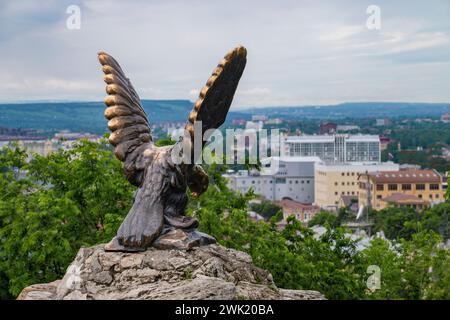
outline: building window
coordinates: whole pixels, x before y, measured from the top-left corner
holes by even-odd
[[[342,184],[343,187],[345,184],[345,182],[340,183]]]
[[[337,186],[338,184],[338,182],[335,182],[334,185]]]
[[[418,196],[421,200],[422,198],[422,194],[419,194]]]
[[[436,194],[435,197],[437,200],[439,198],[439,194]]]
[[[377,195],[377,199],[381,199],[383,197],[381,195]]]
[[[345,176],[345,173],[343,171],[341,175],[344,176]]]
[[[353,176],[356,174],[353,172],[350,174]]]
[[[310,182],[310,180],[305,181],[307,182],[308,185]]]
[[[430,184],[430,190],[439,190],[439,184]]]
[[[338,192],[336,190],[335,195],[338,195]]]
[[[402,184],[402,190],[411,190],[411,184]]]
[[[388,186],[388,190],[392,191],[397,190],[397,184],[389,184]]]
[[[416,184],[416,190],[425,190],[425,184]]]

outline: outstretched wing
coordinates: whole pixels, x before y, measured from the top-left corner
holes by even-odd
[[[130,182],[136,185],[140,185],[141,176],[140,171],[144,168],[139,168],[136,163],[143,150],[151,146],[152,139],[148,122],[147,116],[141,105],[139,97],[128,78],[125,75],[117,61],[111,56],[104,52],[98,52],[98,58],[104,73],[104,80],[107,84],[106,91],[108,95],[105,99],[105,103],[107,107],[105,111],[105,116],[108,120],[108,127],[112,132],[109,138],[109,142],[115,147],[115,154],[118,159],[124,162],[124,170],[127,177]]]
[[[194,147],[194,124],[198,121],[202,121],[201,125],[202,129],[201,138],[207,129],[217,129],[224,122],[246,64],[246,58],[247,50],[242,46],[238,46],[225,55],[225,57],[221,60],[200,92],[199,97],[195,104],[185,128],[189,132],[191,139],[191,146]]]

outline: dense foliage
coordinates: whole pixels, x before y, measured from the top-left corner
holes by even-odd
[[[371,212],[371,216],[375,222],[374,231],[383,231],[388,239],[398,239],[400,238],[410,240],[418,232],[425,230],[430,230],[438,234],[445,240],[449,238],[449,227],[450,207],[450,203],[442,203],[426,209],[420,212],[418,212],[411,208],[404,208],[392,207],[378,211]]]
[[[229,190],[221,175],[226,168],[218,165],[206,166],[210,179],[210,186],[205,194],[190,201],[187,213],[198,217],[202,230],[216,237],[222,245],[248,252],[257,265],[270,271],[279,287],[298,289],[316,289],[333,299],[449,299],[449,250],[441,247],[440,224],[432,214],[429,219],[421,219],[422,228],[412,228],[406,235],[398,231],[397,239],[391,241],[376,239],[366,249],[358,250],[356,242],[350,239],[341,228],[331,228],[332,221],[328,224],[327,231],[320,237],[291,217],[286,227],[280,231],[274,222],[253,222],[247,215],[248,203],[254,194],[237,194]],[[108,241],[114,234],[131,205],[134,189],[123,177],[120,162],[116,160],[105,143],[100,144],[83,141],[73,149],[68,151],[61,150],[47,157],[36,156],[30,163],[25,162],[26,154],[18,148],[5,148],[0,153],[0,298],[10,298],[16,296],[23,287],[35,283],[52,281],[62,276],[80,247]],[[371,264],[381,268],[381,288],[374,291],[367,290],[368,268]],[[347,214],[341,213],[340,220],[345,220]],[[448,212],[448,207],[441,207],[442,212]]]
[[[268,219],[280,213],[282,209],[281,207],[274,203],[270,201],[264,200],[262,200],[261,203],[254,203],[250,204],[250,208],[265,218]]]
[[[7,275],[1,280],[10,282],[8,286],[2,286],[0,294],[4,297],[9,293],[16,296],[27,284],[52,281],[64,274],[65,270],[80,247],[107,241],[115,234],[117,227],[129,209],[133,198],[133,188],[123,177],[120,162],[113,157],[106,144],[98,144],[85,141],[69,152],[62,150],[47,157],[36,156],[30,163],[26,163],[26,154],[18,148],[12,149],[5,148],[0,154],[1,173],[0,178],[0,275]]]

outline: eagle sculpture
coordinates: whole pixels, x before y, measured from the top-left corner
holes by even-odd
[[[208,188],[208,176],[202,168],[192,156],[196,138],[202,139],[199,145],[204,146],[203,135],[208,129],[217,129],[224,122],[240,79],[246,64],[246,49],[239,45],[224,56],[202,89],[185,126],[185,135],[173,146],[155,147],[151,134],[148,118],[142,106],[138,95],[116,60],[104,51],[97,54],[103,70],[107,94],[105,116],[108,120],[108,128],[112,131],[108,141],[115,147],[115,156],[122,162],[125,175],[129,182],[138,187],[132,207],[119,229],[116,236],[105,248],[112,251],[141,251],[151,246],[160,247],[186,247],[210,243],[216,241],[212,237],[202,234],[195,230],[199,221],[192,217],[185,216],[185,209],[188,201],[187,186],[196,197],[201,194]],[[181,157],[183,161],[174,161],[174,154],[182,155],[190,150],[188,157]],[[194,134],[194,128],[200,128],[201,134]],[[168,233],[174,236],[167,239]]]

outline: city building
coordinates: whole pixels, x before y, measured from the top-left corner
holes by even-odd
[[[272,119],[267,119],[269,120],[265,121],[265,124],[270,125],[278,125],[283,123],[284,122],[283,119],[278,118],[274,118]]]
[[[342,195],[340,198],[338,206],[340,207],[338,208],[346,208],[351,211],[355,213],[359,212],[358,211],[358,196],[356,195]]]
[[[12,145],[12,143],[16,143],[18,146],[26,151],[28,155],[28,160],[30,160],[35,153],[42,156],[47,156],[58,148],[58,144],[44,138],[41,140],[31,139],[28,137],[24,137],[21,139],[16,139],[17,137],[8,140],[4,140],[0,139],[0,148],[7,145]]]
[[[319,129],[319,134],[323,135],[326,134],[332,134],[336,133],[337,128],[337,124],[330,122],[324,122],[326,123],[321,123]]]
[[[363,173],[368,172],[399,171],[399,165],[391,162],[381,163],[359,163],[337,164],[321,162],[315,164],[315,179],[314,184],[315,188],[314,197],[314,203],[324,209],[329,210],[336,210],[343,205],[341,200],[342,196],[358,196],[359,189],[358,182],[358,176]]]
[[[444,197],[443,178],[436,170],[429,170],[407,169],[408,170],[376,172],[369,172],[362,174],[358,177],[358,185],[359,189],[358,200],[360,206],[370,206],[377,210],[385,208],[390,205],[405,206],[409,206],[418,209],[444,201]]]
[[[320,212],[320,207],[314,205],[301,203],[296,201],[291,200],[287,198],[275,203],[282,208],[283,216],[283,220],[286,221],[288,217],[292,215],[298,220],[303,222],[307,222],[311,219],[318,213]]]
[[[375,125],[378,126],[387,126],[392,124],[391,120],[387,118],[383,118],[381,119],[376,119],[376,121]]]
[[[336,133],[337,132],[342,132],[355,131],[359,131],[360,129],[360,127],[356,125],[337,125]]]
[[[446,113],[441,116],[441,121],[445,123],[449,123],[450,121],[450,114]]]
[[[55,134],[51,141],[55,145],[57,149],[61,148],[67,150],[71,149],[78,140],[84,139],[95,142],[99,142],[102,137],[98,135],[88,133],[72,132],[67,130],[63,130]]]
[[[229,172],[223,175],[228,180],[228,186],[233,190],[243,193],[247,192],[252,187],[254,192],[268,200],[279,201],[284,198],[288,198],[301,203],[314,203],[314,167],[315,163],[321,160],[316,157],[271,157],[266,159],[261,160],[262,167],[260,172],[243,170],[236,172]]]
[[[382,199],[381,202],[383,202],[385,206],[407,207],[411,207],[419,211],[429,206],[430,202],[427,200],[425,200],[414,195],[409,194],[397,193],[393,193],[393,194]]]
[[[0,148],[7,145],[11,145],[15,143],[26,151],[28,155],[28,160],[32,160],[34,153],[42,156],[46,156],[61,148],[67,150],[73,147],[73,144],[80,139],[86,139],[97,142],[102,138],[99,136],[87,133],[74,133],[67,131],[62,131],[57,133],[56,133],[52,139],[48,139],[42,136],[22,136],[18,135],[12,136],[0,136]]]
[[[264,124],[262,121],[247,121],[245,125],[245,129],[248,130],[254,130],[258,131],[262,129]]]
[[[257,222],[258,221],[264,221],[265,219],[265,218],[256,212],[254,211],[248,211],[248,215],[250,219]]]
[[[380,136],[380,151],[382,151],[386,150],[388,145],[391,141],[392,140],[388,137],[382,136]]]
[[[243,119],[239,118],[240,119],[233,119],[232,121],[232,125],[236,125],[241,126],[245,125],[246,121],[247,120]]]
[[[380,139],[378,135],[355,135],[340,134],[336,135],[310,135],[290,136],[284,137],[284,146],[282,151],[284,156],[296,156],[304,157],[315,156],[319,157],[322,161],[334,163],[367,162],[380,162],[381,157],[380,144]]]
[[[252,121],[258,122],[259,121],[264,122],[268,120],[268,117],[265,115],[253,115],[252,117]]]

